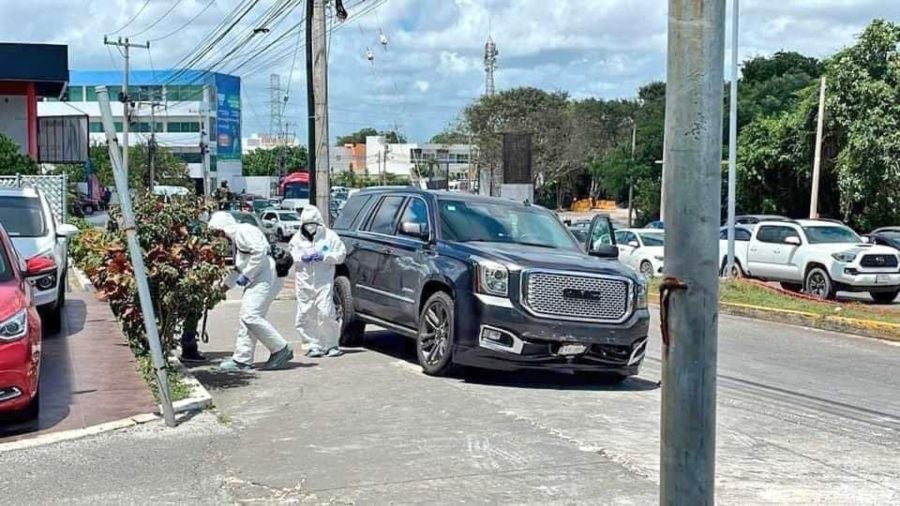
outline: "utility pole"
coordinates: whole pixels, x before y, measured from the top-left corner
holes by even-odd
[[[156,173],[155,168],[156,155],[158,146],[155,137],[155,129],[156,125],[155,116],[155,112],[156,108],[165,106],[160,101],[153,97],[151,97],[152,100],[150,104],[151,110],[151,134],[148,146],[149,178],[148,187],[151,192],[154,190]]]
[[[137,238],[136,226],[127,177],[118,144],[107,90],[105,86],[98,86],[96,89],[104,130],[106,134],[117,192],[121,201],[121,208],[134,278],[137,284],[141,311],[150,349],[153,368],[157,381],[164,419],[167,426],[172,427],[176,425],[175,415],[169,392],[166,364],[156,323],[155,313],[144,262],[143,253]]]
[[[313,38],[314,14],[315,9],[313,4],[314,0],[306,0],[305,25],[306,71],[307,95],[307,110],[308,147],[307,151],[309,179],[310,204],[316,205],[317,184],[316,177],[316,106],[315,91],[313,71]]]
[[[204,85],[203,90],[203,101],[199,116],[201,132],[200,139],[200,152],[202,159],[203,183],[204,195],[209,196],[214,192],[210,185],[210,164],[211,166],[209,135],[210,130],[209,119],[210,97],[210,90],[208,85]]]
[[[725,0],[669,0],[666,112],[665,119],[665,212],[666,220],[665,277],[660,288],[660,302],[662,345],[662,376],[660,505],[714,505],[716,405],[716,378],[719,271],[718,242],[721,202],[721,172],[723,107]]]
[[[129,93],[130,51],[131,47],[147,49],[149,50],[150,46],[149,41],[143,44],[137,44],[131,43],[127,37],[123,39],[120,37],[115,41],[110,41],[107,36],[104,36],[104,44],[114,46],[121,49],[124,60],[124,66],[123,89],[118,98],[119,101],[123,103],[123,132],[122,159],[123,169],[127,175],[128,171],[129,126],[131,115],[131,103]]]
[[[628,212],[628,226],[630,229],[633,225],[633,201],[634,179],[633,173],[629,173]],[[630,172],[634,170],[634,166],[636,147],[636,123],[634,118],[630,118],[632,125],[632,132],[631,155],[632,168]]]
[[[813,173],[809,219],[818,219],[818,203],[820,176],[821,157],[823,138],[825,106],[826,78],[823,74],[821,80],[819,102],[817,124],[817,130],[815,147]]]
[[[325,0],[306,0],[313,5],[313,31],[312,35],[313,65],[313,81],[315,108],[315,126],[316,138],[315,149],[316,153],[315,162],[315,203],[325,220],[326,224],[330,226],[330,167],[328,121],[328,102],[326,21]]]
[[[739,0],[732,0],[732,32],[730,102],[729,127],[728,205],[727,226],[727,256],[725,270],[725,276],[730,275],[734,266],[735,250],[736,187],[737,127],[738,101],[738,62],[739,18]]]

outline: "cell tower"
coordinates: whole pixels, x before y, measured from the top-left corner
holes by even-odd
[[[281,86],[281,82],[280,75],[276,74],[270,74],[270,118],[269,135],[274,137],[282,135],[283,125],[283,103],[284,91]]]
[[[484,62],[486,75],[485,88],[485,93],[488,95],[493,95],[495,90],[494,83],[494,72],[496,68],[497,56],[499,53],[493,39],[489,36],[485,44]]]

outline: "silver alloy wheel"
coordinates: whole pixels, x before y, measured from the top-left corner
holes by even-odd
[[[429,365],[434,365],[440,363],[443,359],[447,352],[449,340],[450,326],[449,315],[447,310],[441,302],[435,301],[425,310],[424,317],[424,332],[419,340],[420,344],[420,348],[425,361]]]
[[[816,270],[809,274],[807,281],[806,291],[810,294],[823,299],[827,297],[829,286],[828,288],[829,282],[821,271]]]
[[[643,261],[640,266],[640,271],[645,277],[650,278],[654,276],[653,268],[652,264],[648,261]]]
[[[337,290],[332,289],[333,293],[333,302],[336,319],[338,323],[340,329],[343,330],[343,324],[344,306],[343,301],[339,295]]]

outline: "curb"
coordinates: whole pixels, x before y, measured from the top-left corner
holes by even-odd
[[[6,443],[0,443],[0,453],[36,447],[76,439],[131,427],[155,421],[161,419],[155,414],[147,413],[84,428],[43,434]]]
[[[173,402],[173,408],[176,414],[197,411],[202,411],[209,408],[213,405],[211,394],[208,391],[173,353],[169,358],[169,363],[177,367],[182,377],[182,381],[191,389],[191,394],[188,398]],[[163,410],[160,404],[160,413]]]
[[[859,336],[895,342],[900,342],[900,324],[896,324],[876,321],[856,319],[829,315],[821,315],[799,311],[781,309],[727,302],[720,302],[719,307],[721,312],[725,314],[744,317],[758,320],[789,324],[822,330],[854,334]],[[651,295],[649,301],[658,306],[660,297]]]
[[[81,286],[82,291],[87,292],[93,292],[94,288],[92,283],[84,272],[73,263],[69,260],[69,269],[71,269],[75,276],[78,282]]]

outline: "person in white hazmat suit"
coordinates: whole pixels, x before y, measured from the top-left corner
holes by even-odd
[[[308,345],[307,356],[315,358],[324,356],[333,357],[340,356],[339,342],[341,326],[336,313],[333,301],[333,285],[335,273],[335,266],[343,262],[346,255],[346,249],[341,239],[334,231],[327,228],[320,212],[315,206],[303,207],[300,218],[301,226],[289,243],[291,255],[295,262],[295,288],[297,303],[295,326],[303,342]]]
[[[269,255],[270,245],[263,232],[253,225],[238,223],[230,213],[221,211],[212,214],[207,227],[214,232],[225,234],[233,243],[235,251],[234,268],[239,274],[235,283],[244,288],[239,315],[239,327],[233,357],[220,365],[220,370],[231,371],[253,370],[253,360],[257,339],[270,351],[270,357],[262,368],[268,370],[283,368],[293,359],[293,352],[286,341],[266,318],[269,307],[279,291],[281,284],[276,276],[274,259]]]

